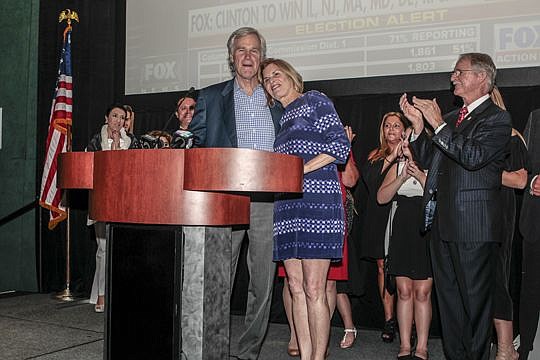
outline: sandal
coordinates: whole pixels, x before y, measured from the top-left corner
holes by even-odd
[[[396,322],[394,318],[388,319],[385,323],[383,330],[381,334],[381,338],[385,343],[389,343],[393,342],[395,336],[395,332]]]
[[[94,308],[94,311],[97,313],[103,313],[105,308],[105,305],[103,304],[96,304]]]
[[[350,348],[353,346],[357,336],[357,329],[355,328],[345,328],[344,331],[344,335],[340,343],[340,348],[345,349]],[[353,334],[353,337],[352,342],[348,343],[347,340],[349,334]]]

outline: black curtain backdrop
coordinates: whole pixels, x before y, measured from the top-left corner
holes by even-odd
[[[57,21],[59,12],[67,8],[77,11],[81,22],[74,25],[72,37],[73,95],[73,151],[83,151],[91,135],[98,131],[104,120],[104,111],[110,103],[119,102],[132,105],[136,112],[135,133],[139,135],[151,130],[163,128],[175,108],[176,101],[184,92],[124,96],[125,0],[112,2],[103,0],[87,1],[42,1],[40,5],[38,98],[37,187],[38,195],[43,165],[49,114],[55,84],[63,30],[65,25],[59,25]],[[423,98],[437,98],[444,113],[460,105],[450,91],[449,73],[310,82],[305,88],[322,90],[333,99],[344,124],[351,125],[357,136],[353,149],[359,168],[365,162],[368,152],[377,146],[380,120],[385,112],[398,110],[398,99],[403,90]],[[71,206],[72,281],[71,289],[79,294],[88,296],[91,287],[95,265],[95,244],[93,228],[87,226],[87,191],[71,191],[68,196]],[[65,259],[66,221],[52,231],[47,230],[48,212],[40,211],[37,223],[37,265],[40,292],[58,291],[65,287]],[[500,71],[497,80],[516,129],[523,130],[530,110],[540,107],[540,67]],[[352,297],[353,315],[358,327],[381,327],[383,322],[383,312],[377,292],[376,267],[372,262],[349,259],[360,267],[363,277],[354,287],[356,296]],[[245,263],[240,263],[231,306],[234,313],[243,313],[245,306],[247,279]],[[518,234],[515,238],[511,280],[512,295],[516,301],[519,295],[521,259],[521,239]],[[355,191],[358,213],[350,242],[359,242],[359,231],[366,191],[358,185]],[[285,318],[281,301],[281,281],[276,281],[271,320],[283,322]],[[434,334],[437,334],[437,316],[434,311]],[[169,128],[176,126],[173,118]]]

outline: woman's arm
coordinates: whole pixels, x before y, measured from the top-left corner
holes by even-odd
[[[326,154],[323,153],[316,156],[315,157],[304,164],[304,174],[317,170],[335,161],[336,159],[330,155]]]
[[[341,173],[341,180],[345,187],[350,188],[354,187],[358,180],[360,175],[354,159],[352,151],[350,151],[348,156],[347,161],[343,170]],[[350,143],[352,143],[356,135],[352,130],[351,126],[344,126],[344,130]]]
[[[349,157],[346,164],[344,169],[341,173],[341,178],[343,183],[347,188],[351,188],[355,186],[360,176],[360,174],[355,163],[352,159],[352,156],[349,156]]]
[[[377,193],[377,202],[381,204],[385,204],[391,201],[394,196],[403,183],[410,177],[405,170],[399,175],[397,175],[397,164],[393,164],[392,166],[386,175],[384,180],[379,189]],[[404,165],[407,166],[407,163]]]

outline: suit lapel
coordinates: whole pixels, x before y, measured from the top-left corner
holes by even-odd
[[[452,129],[455,129],[455,125],[457,121],[458,115],[459,117],[459,112],[460,108],[457,109],[452,111],[445,116],[444,120],[448,125],[446,126],[451,126]]]
[[[471,113],[467,115],[460,126],[456,129],[455,128],[455,133],[459,134],[463,132],[470,127],[473,122],[477,118],[491,105],[493,105],[492,99],[488,99],[474,109]],[[454,125],[456,121],[457,120],[454,120]]]
[[[234,89],[234,78],[228,82],[221,93],[223,100],[223,109],[222,107],[223,115],[223,119],[227,134],[233,147],[237,147],[238,145],[235,116]]]

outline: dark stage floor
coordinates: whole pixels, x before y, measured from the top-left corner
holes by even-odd
[[[98,314],[93,311],[93,306],[84,301],[69,303],[58,302],[45,294],[31,294],[0,298],[0,359],[14,359],[101,360],[103,356],[103,314]],[[360,330],[357,341],[352,349],[343,350],[338,347],[344,330],[334,327],[331,334],[330,359],[378,359],[395,359],[399,346],[398,340],[391,344],[381,343],[379,330]],[[272,360],[291,359],[286,352],[289,333],[287,325],[271,323],[260,357],[261,360]],[[443,358],[441,339],[430,339],[430,358],[434,360]],[[242,325],[242,316],[232,316],[231,344],[234,346]]]

